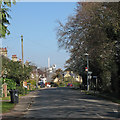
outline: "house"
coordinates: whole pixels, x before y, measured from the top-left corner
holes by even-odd
[[[78,74],[75,78],[76,81],[81,83],[81,85],[83,81],[81,76],[79,75]]]
[[[59,82],[59,78],[56,77],[54,80],[55,83]]]
[[[16,55],[12,55],[12,60],[13,62],[17,62],[17,56]]]
[[[53,81],[52,77],[56,70],[56,65],[52,65],[52,66],[47,68],[46,72],[47,78],[47,82],[52,82]]]
[[[19,60],[20,64],[22,61],[20,58]]]
[[[0,55],[2,55],[6,57],[7,57],[7,48],[6,47],[4,48],[0,48]]]
[[[25,65],[27,68],[30,64],[30,62],[26,60]],[[22,60],[21,61],[22,63]]]
[[[37,69],[36,67],[32,69],[34,70],[31,72],[31,80],[37,80],[39,82],[37,83],[42,82],[45,84],[47,81],[46,76],[46,72],[40,69]]]
[[[67,71],[65,75],[64,74],[64,78],[71,77],[73,77],[76,82],[80,82],[82,84],[83,81],[81,76],[73,73],[73,71]]]
[[[71,76],[70,71],[67,71],[65,75],[64,74],[65,79],[66,77],[70,77]]]
[[[39,78],[39,81],[41,81],[45,84],[47,81],[47,77],[46,72],[40,69],[37,69],[38,74]]]

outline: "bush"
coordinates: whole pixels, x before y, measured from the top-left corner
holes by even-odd
[[[80,83],[78,82],[74,82],[73,85],[77,87],[80,87]]]
[[[17,91],[18,89],[19,94],[25,95],[26,93],[26,91],[24,87],[22,86],[17,86]]]
[[[65,84],[64,83],[60,83],[59,86],[60,87],[65,87]]]
[[[12,89],[16,89],[16,82],[14,80],[10,79],[7,79],[3,80],[2,78],[2,82],[3,84],[6,83],[7,84],[7,88],[8,90]]]
[[[53,87],[57,87],[58,86],[57,83],[52,82],[49,84]]]
[[[31,83],[31,85],[36,86],[36,80],[29,80],[28,84],[29,83]]]

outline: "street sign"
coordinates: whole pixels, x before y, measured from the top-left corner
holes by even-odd
[[[90,71],[88,71],[88,74],[92,74],[92,72]]]
[[[91,79],[93,77],[90,75],[89,74],[88,79]]]
[[[93,78],[97,78],[97,76],[93,76]]]

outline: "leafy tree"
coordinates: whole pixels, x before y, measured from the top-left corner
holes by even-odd
[[[10,13],[9,15],[10,8],[12,3],[15,4],[15,0],[1,0],[0,3],[0,39],[1,37],[5,37],[5,36],[10,34],[10,31],[8,29],[8,25],[10,25],[9,18],[11,18]]]
[[[3,56],[2,57],[2,65],[3,75],[2,75],[4,78],[4,74],[6,78],[14,80],[17,84],[21,84],[19,83],[25,80],[29,79],[32,68],[31,66],[24,66],[24,69],[21,63],[19,62],[14,62],[7,58]]]
[[[59,78],[61,80],[63,77],[62,73],[63,74],[62,68],[61,70],[59,67],[59,70],[58,68],[52,76],[52,79]]]
[[[10,79],[2,79],[2,84],[7,83],[7,88],[8,90],[15,89],[16,89],[16,82],[14,80]]]
[[[93,74],[98,76],[99,82],[101,85],[103,91],[113,91],[117,93],[120,89],[120,75],[120,71],[118,66],[120,66],[120,59],[119,61],[120,55],[120,11],[119,13],[120,6],[120,2],[116,3],[78,3],[77,6],[75,15],[69,17],[67,23],[63,24],[59,21],[59,26],[57,32],[59,47],[62,47],[67,50],[70,54],[70,59],[66,62],[69,69],[70,67],[73,71],[83,75],[84,77],[84,69],[86,65],[86,59],[84,55],[87,52],[89,55],[89,70],[93,71]]]

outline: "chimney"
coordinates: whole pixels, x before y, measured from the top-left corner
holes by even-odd
[[[12,55],[12,60],[15,62],[17,62],[17,56],[16,55]]]

